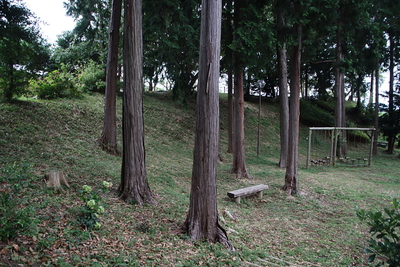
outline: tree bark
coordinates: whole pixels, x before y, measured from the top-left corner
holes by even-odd
[[[70,187],[62,171],[56,171],[54,172],[50,172],[45,174],[45,178],[47,187],[52,187],[58,190],[63,190],[61,185],[65,185],[67,188],[71,188]]]
[[[228,73],[228,148],[227,153],[233,153],[233,115],[234,110],[233,109],[233,51],[227,44],[226,49],[226,54],[228,65],[227,71]],[[233,37],[232,14],[231,16],[232,10],[232,1],[227,1],[227,11],[228,15],[227,24],[227,43],[231,45],[233,41]]]
[[[388,103],[389,127],[394,127],[394,115],[395,117],[394,110],[394,66],[395,68],[394,59],[394,46],[395,46],[393,38],[393,34],[390,30],[389,33],[389,82]],[[387,153],[389,154],[393,154],[394,152],[395,139],[395,134],[391,133],[388,136],[388,146]]]
[[[289,195],[300,195],[298,176],[298,152],[299,130],[300,101],[300,80],[301,58],[302,24],[295,24],[294,28],[297,38],[297,44],[293,48],[291,62],[290,96],[289,117],[289,140],[287,164],[286,168],[285,183],[283,190]]]
[[[278,164],[279,168],[286,168],[287,164],[288,150],[289,122],[289,106],[287,80],[287,66],[286,43],[284,37],[283,29],[285,25],[285,21],[283,8],[284,2],[278,1],[277,19],[278,27],[278,37],[279,42],[277,46],[278,71],[279,83],[279,92],[280,114],[280,146],[281,150],[280,155],[280,160]]]
[[[377,145],[379,129],[379,71],[380,65],[378,60],[376,60],[375,77],[375,96],[374,115],[374,124],[375,130],[373,140],[373,155],[377,155],[378,153]]]
[[[245,160],[244,125],[244,91],[243,84],[244,80],[243,67],[242,56],[240,51],[236,50],[234,53],[234,120],[233,143],[233,162],[232,167],[230,173],[237,173],[237,178],[251,178],[247,171]],[[242,10],[243,8],[243,0],[235,0],[234,21],[234,25],[237,31],[238,27],[239,28],[243,18]]]
[[[221,26],[222,6],[221,0],[202,0],[201,23],[200,47],[199,66],[199,80],[197,97],[196,120],[196,130],[193,160],[192,180],[189,211],[185,222],[181,228],[188,233],[192,240],[206,240],[210,242],[220,242],[230,249],[235,250],[228,240],[226,232],[219,223],[218,219],[216,182],[219,148],[219,88],[220,52]]]
[[[119,187],[120,195],[121,199],[128,202],[134,201],[141,205],[145,203],[151,203],[155,204],[155,200],[150,189],[147,179],[145,161],[144,131],[143,108],[143,62],[142,25],[142,4],[141,0],[125,0],[124,33],[124,88],[123,111],[123,155],[121,175],[121,183]]]
[[[118,59],[119,37],[119,33],[121,18],[122,0],[113,0],[112,16],[110,22],[108,53],[106,71],[106,83],[105,98],[104,119],[103,130],[101,135],[100,142],[103,148],[113,154],[118,154],[116,132],[116,101],[118,74]]]
[[[341,68],[342,62],[344,58],[342,47],[342,43],[341,22],[339,22],[339,27],[337,31],[336,50],[336,60],[335,83],[334,97],[335,101],[335,111],[334,109],[335,117],[334,121],[335,123],[335,127],[345,127],[345,103],[344,80],[344,74]],[[342,135],[342,140],[340,148],[338,150],[339,156],[345,155],[347,153],[346,136],[345,132],[343,130]]]

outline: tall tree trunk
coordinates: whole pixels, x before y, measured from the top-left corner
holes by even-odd
[[[286,43],[284,37],[283,29],[285,25],[284,10],[283,12],[284,1],[278,1],[278,9],[277,13],[278,15],[277,19],[278,27],[278,37],[279,43],[277,46],[278,72],[279,82],[279,88],[280,118],[280,160],[278,166],[281,168],[286,168],[287,164],[288,150],[289,124],[289,104],[288,95],[287,66]]]
[[[233,141],[233,165],[232,163],[231,173],[236,173],[238,178],[251,178],[247,171],[245,160],[244,123],[244,73],[242,60],[242,56],[240,51],[236,50],[234,53],[234,122]],[[243,0],[235,0],[234,20],[234,24],[236,31],[240,27],[243,17],[242,11],[243,5]]]
[[[110,22],[108,53],[106,71],[106,84],[105,97],[104,120],[103,129],[100,140],[102,147],[113,154],[118,154],[116,132],[116,99],[118,75],[118,59],[119,37],[121,18],[122,0],[114,0],[113,3],[112,14]]]
[[[228,65],[228,122],[228,153],[233,153],[233,129],[234,125],[233,120],[233,111],[234,113],[233,104],[233,51],[227,44],[226,48],[226,54]],[[232,15],[232,1],[228,0],[227,3],[227,11],[228,15],[227,24],[227,33],[228,31],[227,40],[228,44],[232,44],[233,40],[233,36]]]
[[[232,153],[233,151],[233,111],[234,113],[233,104],[233,72],[231,66],[228,70],[228,149],[227,153]]]
[[[370,89],[369,104],[369,106],[372,106],[374,98],[374,77],[375,69],[373,69],[373,71],[371,73]]]
[[[141,205],[145,203],[156,203],[154,199],[147,180],[145,161],[144,131],[143,108],[143,61],[142,24],[142,4],[141,0],[125,0],[124,33],[124,88],[123,111],[123,155],[121,177],[121,183],[119,189],[121,198],[127,202],[134,201]]]
[[[394,46],[395,46],[393,38],[393,34],[390,30],[389,35],[389,46],[390,44],[389,51],[389,78],[388,107],[389,123],[389,127],[394,127],[395,114],[394,113],[394,66],[395,68],[394,59]],[[388,137],[388,146],[387,153],[389,154],[393,154],[394,152],[395,139],[395,134],[389,134]]]
[[[341,69],[342,63],[344,56],[342,48],[341,23],[339,23],[339,29],[337,30],[336,55],[335,88],[334,92],[335,104],[335,111],[334,109],[335,117],[335,127],[345,127],[345,102],[344,79],[344,74]],[[339,155],[337,156],[345,155],[347,151],[346,136],[345,132],[343,130],[342,135],[342,140],[340,148],[338,150]]]
[[[220,51],[222,4],[221,0],[202,0],[201,23],[200,47],[199,66],[199,79],[197,99],[196,118],[196,130],[193,160],[192,180],[189,211],[185,222],[182,227],[184,231],[188,233],[192,240],[206,240],[210,242],[220,242],[230,249],[235,250],[228,240],[226,232],[220,225],[218,220],[216,180],[219,148],[219,88]]]
[[[300,84],[301,62],[301,51],[302,29],[302,24],[295,24],[294,28],[297,38],[297,44],[293,46],[291,65],[290,93],[289,122],[289,137],[288,156],[286,169],[285,182],[283,189],[289,195],[300,195],[298,176],[298,152],[299,130],[300,102]]]
[[[378,60],[376,60],[375,79],[375,96],[374,115],[374,125],[375,129],[373,143],[373,155],[377,155],[378,153],[377,145],[379,129],[379,71],[380,65]]]

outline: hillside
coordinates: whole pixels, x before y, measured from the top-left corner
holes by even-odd
[[[184,220],[189,203],[195,116],[195,108],[193,100],[185,106],[172,102],[169,93],[145,93],[144,101],[146,161],[149,182],[158,202],[157,206],[139,206],[127,204],[119,200],[116,191],[119,181],[121,157],[110,155],[101,150],[97,142],[102,129],[103,95],[88,95],[79,100],[21,101],[0,104],[0,193],[8,193],[21,200],[16,208],[31,207],[31,212],[26,215],[33,223],[32,231],[15,239],[0,242],[0,266],[28,265],[33,266],[241,266],[366,266],[367,255],[362,251],[369,228],[355,217],[356,206],[375,210],[389,205],[390,196],[400,198],[400,171],[397,158],[381,153],[375,158],[371,167],[354,168],[350,167],[305,169],[306,128],[301,130],[299,173],[302,196],[288,198],[281,189],[284,181],[285,172],[276,167],[279,157],[279,116],[277,103],[271,100],[263,102],[261,129],[262,133],[261,155],[256,155],[258,105],[246,101],[245,110],[247,167],[253,179],[238,180],[230,173],[231,155],[227,153],[227,114],[226,95],[221,95],[221,153],[223,160],[219,165],[218,182],[218,207],[222,222],[237,252],[232,254],[218,244],[192,243],[186,236],[175,233]],[[106,211],[100,215],[101,229],[86,232],[76,224],[80,209],[84,204],[78,195],[83,185],[89,185],[101,196]],[[262,199],[245,198],[239,206],[226,196],[227,191],[261,183],[270,185]],[[58,193],[46,188],[43,180],[44,174],[53,170],[60,170],[65,173],[71,188]],[[111,190],[101,190],[103,181],[112,182]],[[229,211],[237,220],[226,217],[225,210]],[[121,117],[119,113],[117,126],[120,132]],[[118,111],[122,110],[119,98]]]

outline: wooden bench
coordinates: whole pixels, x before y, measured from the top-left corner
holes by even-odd
[[[378,147],[387,148],[388,144],[388,142],[381,141],[377,141],[377,145]]]
[[[255,194],[257,194],[258,197],[261,198],[263,194],[263,190],[264,190],[268,189],[268,185],[260,184],[261,185],[257,185],[249,187],[236,190],[228,192],[227,194],[230,198],[234,198],[236,203],[239,204],[240,204],[241,197],[244,196]]]

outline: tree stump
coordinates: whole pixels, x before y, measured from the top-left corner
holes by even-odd
[[[65,185],[67,188],[71,188],[70,187],[62,171],[56,171],[54,172],[50,172],[45,174],[45,178],[47,187],[54,187],[54,188],[59,190],[63,190],[61,185]]]

